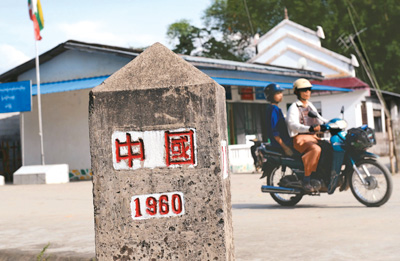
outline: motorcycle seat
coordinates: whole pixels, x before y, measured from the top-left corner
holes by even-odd
[[[285,155],[282,149],[273,146],[269,143],[263,143],[264,150],[263,152],[268,155],[273,156],[275,156],[288,159],[291,160],[301,160],[301,153],[300,153],[293,148],[291,148],[294,154],[291,156],[289,156]]]

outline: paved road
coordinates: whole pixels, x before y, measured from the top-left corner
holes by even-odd
[[[400,191],[400,174],[393,176],[395,191],[387,204],[379,208],[366,208],[356,201],[350,191],[337,193],[332,196],[324,195],[317,197],[305,197],[295,208],[281,207],[275,203],[269,195],[260,192],[260,187],[263,182],[256,174],[236,174],[232,177],[232,200],[234,233],[236,260],[400,260]],[[54,185],[38,185],[0,186],[0,260],[34,260],[36,256],[46,244],[51,243],[46,253],[51,255],[50,260],[90,260],[94,255],[94,244],[92,190],[91,181]]]
[[[393,176],[395,190],[389,202],[380,208],[367,208],[360,204],[353,196],[350,191],[336,193],[331,196],[324,194],[318,197],[304,197],[296,207],[282,207],[276,204],[269,195],[260,193],[257,188],[263,183],[252,175],[234,175],[232,185],[233,196],[232,201],[236,260],[364,260],[400,260],[400,190],[400,174]]]

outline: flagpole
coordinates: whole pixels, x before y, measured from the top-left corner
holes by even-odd
[[[21,139],[21,152],[22,158],[21,156],[22,162],[22,166],[25,166],[25,155],[24,157],[25,150],[24,145],[25,147],[24,134],[24,112],[21,112],[21,131],[20,135]]]
[[[43,135],[42,120],[41,103],[40,84],[40,76],[39,65],[38,46],[38,42],[35,38],[36,54],[36,69],[37,89],[38,108],[39,128],[39,132],[41,148],[41,164],[44,165],[45,165],[44,151],[43,142]]]

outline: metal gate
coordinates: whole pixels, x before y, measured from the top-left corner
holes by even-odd
[[[21,155],[21,149],[20,142],[18,141],[1,141],[0,146],[0,175],[4,175],[6,183],[7,182],[12,182],[13,180],[13,173],[20,168],[22,164]]]

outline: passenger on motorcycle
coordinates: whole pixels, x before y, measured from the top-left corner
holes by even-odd
[[[289,107],[287,115],[287,122],[289,134],[293,139],[293,147],[302,154],[302,159],[304,167],[304,173],[303,186],[304,190],[311,192],[315,190],[310,183],[312,173],[316,171],[321,154],[321,148],[318,144],[319,138],[314,134],[321,130],[320,124],[327,122],[317,111],[314,105],[309,100],[311,96],[311,92],[312,84],[306,79],[300,78],[293,83],[293,91],[297,96],[298,100]],[[313,118],[308,115],[310,110],[314,111],[317,115],[317,118]]]
[[[267,132],[268,139],[270,140],[272,146],[276,148],[280,152],[284,152],[287,156],[292,156],[293,152],[291,148],[291,141],[290,137],[288,133],[287,126],[282,111],[278,106],[278,103],[282,101],[283,97],[283,89],[277,84],[272,83],[264,88],[264,92],[266,99],[269,103],[267,106],[266,114]]]

